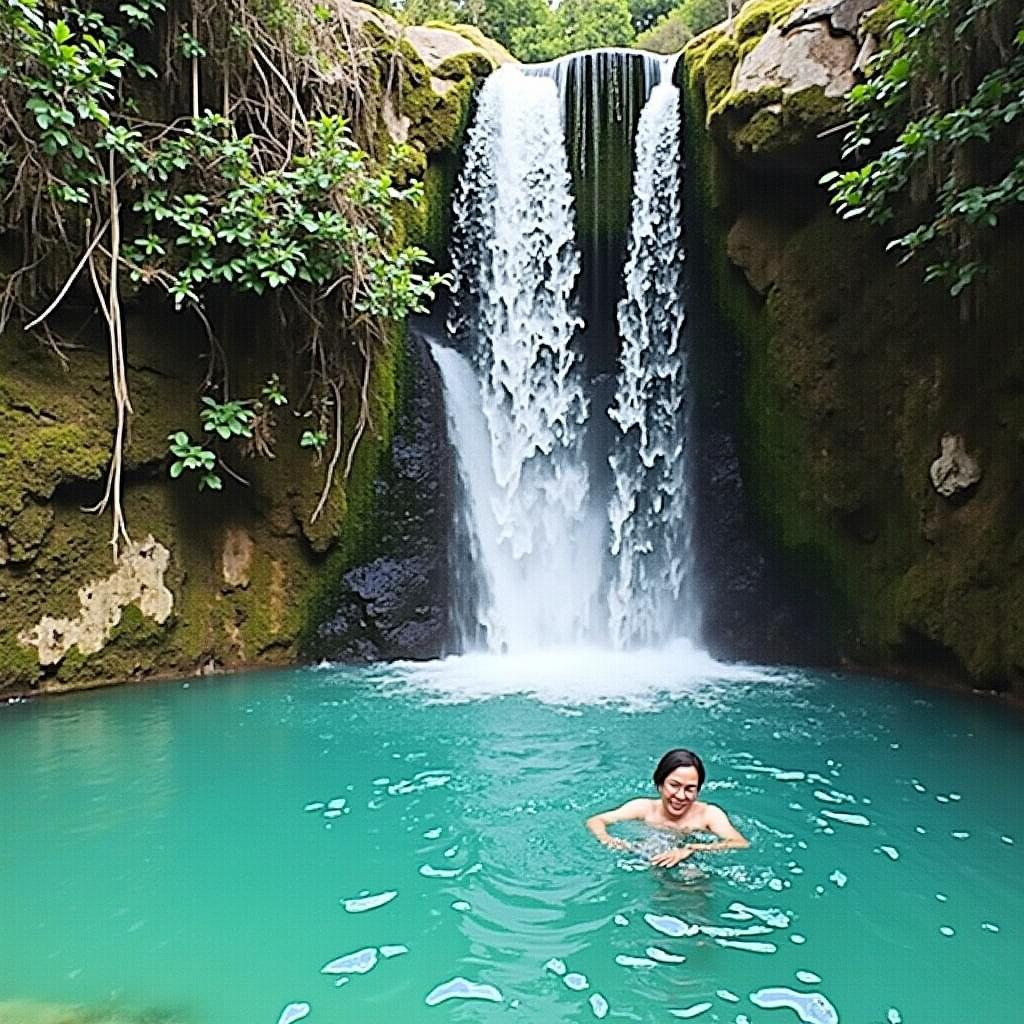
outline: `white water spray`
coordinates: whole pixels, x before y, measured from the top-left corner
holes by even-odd
[[[680,342],[683,319],[679,99],[672,84],[655,84],[664,70],[655,58],[588,53],[571,75],[560,65],[526,71],[506,66],[491,76],[481,93],[455,202],[454,301],[448,331],[462,352],[435,346],[462,492],[462,530],[472,562],[472,585],[464,588],[460,648],[518,653],[608,643],[619,649],[695,637],[696,619],[689,602],[691,498],[686,482],[685,361]],[[597,433],[587,438],[589,406],[577,336],[582,324],[573,307],[580,268],[571,177],[564,132],[577,122],[597,133],[604,117],[629,144],[628,123],[636,122],[632,208],[622,300],[617,307],[619,361],[615,394],[607,413],[615,429],[609,455],[602,429],[605,409],[595,410]],[[584,165],[602,167],[600,141],[584,133],[579,142]],[[600,177],[587,185],[600,201]]]
[[[616,647],[661,641],[673,635],[695,636],[695,602],[682,589],[692,575],[691,530],[691,499],[686,470],[686,359],[680,345],[684,314],[681,293],[683,256],[680,181],[679,95],[673,84],[656,85],[640,116],[635,145],[635,170],[629,257],[624,271],[626,295],[617,308],[621,345],[617,391],[609,414],[619,429],[610,459],[614,480],[609,515],[615,572],[608,594],[611,639]]]
[[[465,512],[479,567],[476,617],[489,650],[520,650],[580,640],[590,632],[601,575],[601,524],[588,509],[589,476],[582,456],[583,428],[588,412],[573,342],[580,322],[570,305],[580,264],[574,241],[574,212],[556,83],[506,66],[492,75],[481,92],[477,116],[469,133],[465,166],[455,203],[455,217],[460,226],[453,255],[456,301],[450,329],[472,356],[480,376],[475,391],[454,353],[439,354],[460,474],[468,499]]]

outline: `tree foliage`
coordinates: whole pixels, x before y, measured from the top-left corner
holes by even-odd
[[[546,0],[377,0],[377,5],[407,24],[420,23],[433,20],[474,25],[509,49],[518,59],[529,62],[547,61],[575,51],[604,47],[630,46],[635,38],[633,11],[635,7],[641,19],[650,20],[672,5],[670,0],[592,0],[562,0],[556,5]]]
[[[722,22],[728,17],[730,6],[727,0],[684,0],[658,20],[656,24],[638,36],[636,42],[639,47],[666,54],[680,51],[687,42],[707,29]]]
[[[631,21],[636,33],[641,33],[650,29],[660,20],[669,14],[677,5],[678,0],[629,0],[629,8]]]
[[[889,246],[907,259],[924,257],[926,280],[944,280],[953,296],[963,293],[983,271],[995,234],[1024,204],[1024,16],[1014,0],[900,0],[887,10],[890,17],[881,51],[872,59],[866,81],[854,87],[848,99],[856,119],[845,141],[844,157],[857,164],[853,169],[830,172],[824,179],[836,210],[845,218],[865,216],[874,223],[896,226]]]

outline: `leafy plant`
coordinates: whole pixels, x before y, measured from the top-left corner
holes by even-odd
[[[887,246],[907,258],[926,258],[925,280],[943,280],[954,297],[964,292],[986,269],[984,254],[991,235],[1024,200],[1024,19],[1019,4],[1006,0],[902,0],[891,7],[883,47],[870,63],[867,80],[852,89],[848,101],[856,119],[845,139],[844,158],[858,164],[851,170],[833,170],[822,178],[837,212],[847,219],[862,216],[877,224],[900,224]],[[911,216],[918,221],[902,227]]]
[[[321,454],[327,443],[328,437],[325,431],[319,430],[314,431],[306,429],[302,434],[299,442],[301,447],[315,449],[318,455]]]
[[[234,437],[252,437],[251,425],[255,415],[249,407],[250,402],[237,400],[219,403],[208,395],[200,399],[205,407],[200,412],[200,418],[204,431],[215,432],[222,440],[229,440]]]
[[[213,290],[252,293],[275,301],[280,321],[307,334],[312,394],[340,391],[341,380],[371,380],[370,367],[389,322],[423,309],[442,276],[424,271],[426,255],[401,241],[400,209],[422,201],[422,185],[405,177],[406,155],[400,148],[372,153],[358,145],[351,125],[339,115],[379,77],[377,61],[351,60],[359,21],[344,8],[308,0],[268,5],[261,0],[196,0],[167,14],[165,0],[135,0],[98,5],[91,0],[4,0],[0,10],[0,226],[20,233],[25,262],[0,280],[0,331],[13,314],[61,348],[46,319],[82,276],[91,284],[109,329],[116,428],[106,492],[97,510],[113,505],[113,552],[128,536],[120,501],[122,448],[131,418],[120,291],[124,280],[166,291],[177,309],[194,312],[217,345],[205,306]],[[274,410],[287,401],[277,379],[254,401],[203,404],[203,430],[223,441],[242,438],[256,454],[270,455]],[[140,82],[153,78],[191,83],[184,111],[179,90],[143,87]],[[201,113],[200,98],[214,77],[221,114]],[[187,440],[189,464],[176,455],[179,471],[201,468],[204,448]],[[359,103],[363,139],[376,140],[376,112]],[[363,396],[347,467],[372,407]],[[46,292],[57,295],[41,314],[32,308]],[[159,70],[140,58],[140,53],[160,55]],[[347,21],[343,30],[324,31],[325,21]],[[332,459],[324,486],[327,495],[337,459]],[[199,74],[199,61],[207,61],[216,74]]]
[[[282,387],[279,375],[275,373],[268,380],[261,390],[261,397],[264,402],[273,407],[279,407],[287,405],[288,401]]]
[[[178,431],[168,436],[170,454],[175,457],[168,470],[171,478],[176,479],[186,471],[199,471],[199,489],[221,490],[223,486],[222,478],[215,470],[217,463],[217,456],[212,451],[192,442],[190,436],[185,431]]]

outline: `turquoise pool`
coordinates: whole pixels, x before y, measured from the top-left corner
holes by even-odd
[[[318,1022],[537,1022],[696,1020],[748,1024],[953,1024],[1016,1021],[1024,1015],[1024,929],[1024,803],[1020,798],[1023,719],[997,703],[868,679],[796,671],[728,669],[673,651],[627,659],[573,652],[532,661],[466,657],[436,665],[307,670],[122,688],[0,708],[0,753],[4,767],[0,827],[0,1022],[33,1020],[32,1004],[63,1004],[205,1024],[276,1024],[286,1009]],[[704,798],[723,805],[754,845],[746,852],[700,856],[671,872],[650,869],[640,852],[615,853],[598,846],[582,828],[586,815],[646,792],[656,757],[677,744],[700,750],[710,769]],[[623,827],[645,851],[659,839]]]

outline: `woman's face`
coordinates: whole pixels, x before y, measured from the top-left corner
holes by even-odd
[[[699,776],[695,766],[684,766],[675,769],[666,777],[659,789],[664,807],[669,816],[678,817],[685,813],[696,799],[699,791]]]

